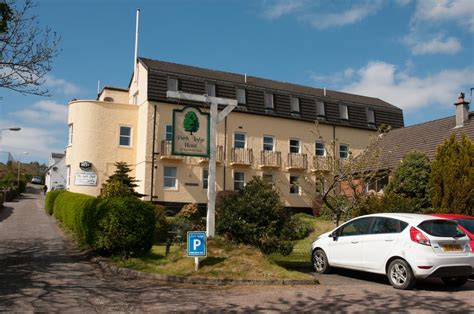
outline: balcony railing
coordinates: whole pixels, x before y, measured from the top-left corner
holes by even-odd
[[[172,143],[167,141],[162,141],[161,144],[161,152],[160,159],[165,160],[163,159],[169,160],[173,160],[180,161],[184,158],[182,156],[174,155],[172,155]]]
[[[289,153],[288,156],[287,170],[306,170],[307,168],[307,155],[305,154],[293,153]]]
[[[263,150],[265,151],[261,151],[260,166],[260,168],[280,168],[281,166],[281,152],[275,151],[267,151]]]
[[[248,166],[252,165],[253,161],[253,153],[252,149],[246,148],[232,148],[231,153],[231,165],[235,165]]]
[[[223,146],[220,145],[216,147],[216,162],[218,163],[222,163],[224,160],[224,153]],[[209,162],[209,158],[201,158],[199,162],[201,163],[205,163]]]
[[[312,169],[313,172],[326,172],[331,170],[331,162],[333,162],[333,160],[332,158],[316,156],[313,156],[313,160]]]

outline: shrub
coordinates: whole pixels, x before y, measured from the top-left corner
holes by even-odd
[[[152,247],[155,228],[155,207],[150,203],[145,202],[133,197],[115,198],[101,199],[98,204],[97,209],[97,228],[94,233],[94,239],[93,248],[103,254],[118,254],[126,258],[148,252]]]
[[[61,193],[65,192],[65,190],[54,190],[52,191],[47,192],[45,198],[45,209],[48,214],[52,215],[53,213],[54,203],[56,199]]]
[[[78,239],[81,244],[87,244],[91,245],[93,241],[94,232],[96,228],[96,222],[95,211],[97,203],[97,198],[87,195],[65,191],[53,191],[49,193],[58,193],[54,201],[53,210],[54,217],[62,222],[65,227],[75,233]]]
[[[260,248],[266,254],[277,252],[284,254],[289,254],[292,250],[291,236],[294,232],[290,214],[284,208],[280,200],[280,195],[271,184],[255,176],[238,194],[228,196],[224,200],[221,206],[217,212],[218,216],[216,220],[217,224],[217,232],[233,242],[253,245]]]
[[[168,233],[170,229],[170,225],[167,219],[166,214],[166,208],[163,206],[159,205],[155,205],[155,230],[154,241],[157,242],[165,242],[168,237],[169,237]]]
[[[312,220],[315,218],[307,214],[301,213],[299,213],[292,216],[291,219],[292,226],[293,232],[291,235],[291,239],[294,240],[298,240],[306,238],[314,229],[314,226]]]
[[[352,217],[358,217],[358,216],[376,213],[390,212],[407,213],[419,213],[420,211],[417,205],[417,200],[406,197],[398,194],[392,193],[388,193],[381,197],[374,196],[370,196],[366,198],[364,202],[360,203],[351,213]]]
[[[100,194],[100,198],[126,197],[133,196],[135,195],[134,191],[130,187],[123,183],[115,179],[116,180],[111,180],[111,181],[102,185],[102,189]]]
[[[20,180],[19,185],[19,189],[20,193],[22,193],[26,192],[26,188],[27,184],[26,180]]]
[[[189,222],[189,230],[194,231],[205,230],[206,226],[206,222],[204,218],[200,215],[197,203],[190,203],[192,204],[187,204],[183,206],[183,207],[177,215],[179,217]]]

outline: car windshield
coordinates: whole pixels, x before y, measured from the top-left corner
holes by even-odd
[[[459,230],[456,222],[451,221],[447,220],[428,220],[430,221],[425,221],[418,225],[420,229],[433,236],[440,237],[461,237],[465,235]]]
[[[463,227],[468,231],[471,233],[474,233],[474,219],[457,219],[456,221]]]

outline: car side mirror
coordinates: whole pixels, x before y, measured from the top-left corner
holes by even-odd
[[[338,236],[337,231],[332,232],[329,236],[330,237],[334,238],[333,239],[333,241],[337,241]]]

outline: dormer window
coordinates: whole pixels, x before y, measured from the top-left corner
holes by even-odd
[[[347,105],[341,104],[339,106],[340,115],[340,119],[343,120],[349,120],[348,112],[348,108]]]
[[[206,94],[209,96],[215,97],[216,95],[216,85],[213,83],[206,82]]]
[[[300,107],[299,98],[295,97],[291,97],[290,99],[291,111],[292,115],[299,115],[300,111]]]
[[[273,94],[271,93],[265,93],[264,97],[265,99],[265,107],[266,111],[273,111],[274,109],[274,101]]]
[[[322,118],[326,117],[325,116],[325,103],[321,101],[316,101],[316,113],[317,117]]]
[[[374,110],[370,109],[368,109],[367,112],[367,121],[369,126],[374,126],[375,124],[375,115]]]
[[[246,105],[246,90],[243,88],[237,88],[237,93],[236,91],[237,96],[237,100],[239,105]]]
[[[168,87],[168,91],[178,91],[178,80],[177,78],[173,78],[169,77],[167,87]]]

